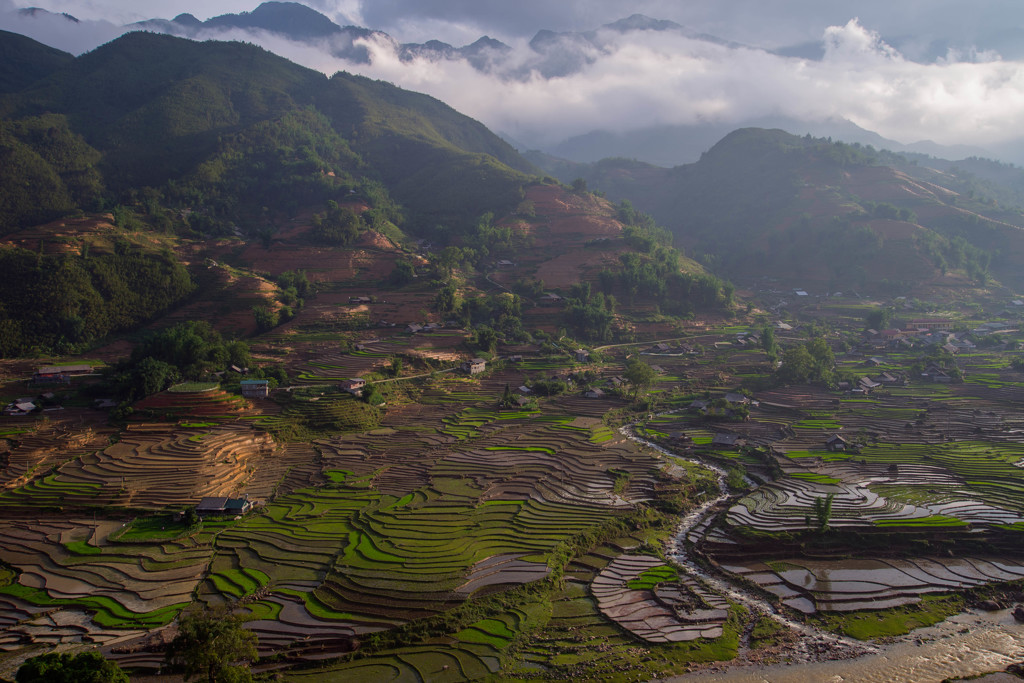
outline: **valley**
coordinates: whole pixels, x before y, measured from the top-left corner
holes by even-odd
[[[868,680],[891,680],[921,647],[914,681],[992,673],[1024,659],[1024,554],[1024,296],[1018,273],[1022,227],[1011,184],[885,152],[771,130],[736,130],[693,165],[664,170],[621,159],[543,171],[480,125],[431,98],[341,72],[330,79],[251,46],[131,33],[80,57],[41,59],[38,77],[0,94],[0,152],[18,163],[1,174],[0,261],[6,267],[0,313],[0,677],[11,678],[28,659],[49,653],[96,652],[141,680],[181,680],[176,654],[192,619],[235,625],[255,650],[223,664],[232,676],[288,681],[679,680],[785,680],[852,667]],[[132,97],[101,96],[121,71]]]

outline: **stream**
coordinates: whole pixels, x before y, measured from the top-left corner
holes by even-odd
[[[715,513],[715,507],[728,498],[725,470],[718,466],[674,453],[637,435],[633,423],[620,428],[620,433],[631,440],[673,458],[699,465],[716,472],[720,495],[703,503],[680,519],[673,537],[673,548],[669,557],[682,571],[716,592],[745,607],[754,615],[765,615],[798,634],[800,640],[789,648],[785,664],[759,665],[744,660],[743,650],[747,637],[741,642],[741,656],[734,662],[717,664],[700,672],[669,679],[678,681],[707,680],[746,683],[862,682],[867,683],[889,683],[900,681],[919,683],[939,682],[949,677],[970,676],[1004,669],[1007,665],[1024,660],[1024,625],[1018,624],[1008,610],[993,612],[970,611],[953,617],[939,624],[900,637],[885,645],[870,644],[818,629],[781,614],[772,604],[733,581],[725,574],[710,571],[695,561],[686,548],[685,536]]]

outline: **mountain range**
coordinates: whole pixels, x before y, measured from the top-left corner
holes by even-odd
[[[589,31],[573,32],[538,31],[529,42],[526,53],[485,35],[469,45],[457,46],[433,39],[422,43],[403,43],[384,32],[364,27],[338,24],[316,10],[296,2],[265,2],[250,12],[225,14],[202,21],[187,13],[170,19],[155,18],[127,26],[123,30],[145,30],[198,39],[276,36],[301,45],[313,47],[355,67],[372,63],[374,49],[385,50],[406,64],[419,58],[439,62],[466,62],[478,73],[501,82],[566,79],[594,66],[612,50],[610,39],[641,33],[687,39],[698,45],[819,61],[824,54],[824,42],[769,50],[736,43],[671,22],[636,14]],[[680,124],[619,124],[619,128],[596,126],[591,130],[571,133],[557,140],[544,130],[496,131],[519,149],[536,149],[577,162],[592,162],[602,158],[622,156],[668,167],[693,161],[731,130],[741,127],[781,128],[797,135],[807,134],[901,151],[924,153],[950,159],[979,156],[1015,161],[1024,159],[1024,145],[1012,143],[995,150],[981,147],[951,147],[925,141],[906,145],[867,130],[840,116],[804,119],[780,114],[742,116],[725,121],[712,119]],[[21,11],[28,18],[44,18],[48,12],[34,8]],[[938,46],[925,52],[933,58],[938,57]],[[898,36],[889,42],[899,47]]]
[[[586,165],[537,153],[523,156],[487,128],[433,98],[341,71],[329,78],[248,43],[191,40],[137,31],[76,58],[13,34],[0,34],[0,51],[19,57],[0,66],[0,152],[5,162],[0,175],[0,230],[8,232],[71,214],[122,208],[150,223],[205,239],[234,234],[249,240],[271,239],[288,221],[340,202],[367,212],[358,222],[401,241],[409,235],[446,244],[478,228],[484,215],[503,216],[520,209],[528,187],[541,181],[542,169],[568,184],[579,178],[617,202],[627,201],[673,232],[677,243],[714,270],[739,280],[779,273],[834,287],[911,287],[921,283],[999,280],[1014,286],[1024,285],[1014,264],[1024,257],[1024,171],[975,158],[954,163],[761,127],[731,132],[693,163],[669,168],[617,157]],[[345,243],[352,218],[326,216],[338,224],[322,230],[324,238]]]

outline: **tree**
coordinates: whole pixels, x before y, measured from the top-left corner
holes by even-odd
[[[638,397],[641,391],[653,385],[657,378],[657,374],[647,363],[635,358],[627,362],[625,371],[623,376],[632,386],[634,390],[634,400]]]
[[[482,351],[489,352],[493,352],[499,341],[499,336],[495,330],[488,326],[481,326],[475,329],[473,343],[475,347]]]
[[[278,324],[278,317],[275,312],[264,306],[255,306],[252,308],[258,330],[262,332],[270,330]]]
[[[888,308],[877,308],[868,312],[865,316],[865,321],[866,327],[871,329],[880,330],[888,328],[892,321],[892,309]]]
[[[130,393],[131,397],[136,399],[151,395],[162,391],[181,378],[179,372],[175,366],[152,357],[146,357],[134,366],[131,373],[131,386]]]
[[[88,651],[73,655],[66,653],[51,653],[30,658],[18,669],[15,679],[17,683],[129,683],[129,678],[116,663],[105,659],[99,652]]]
[[[396,262],[393,270],[389,277],[390,283],[400,287],[411,283],[415,277],[415,269],[411,262],[404,260],[400,260]]]
[[[818,497],[813,500],[813,508],[818,522],[819,530],[823,532],[828,531],[832,512],[832,505],[835,497],[835,493],[830,493],[824,498]]]
[[[208,683],[246,681],[252,681],[247,668],[238,663],[257,660],[257,638],[254,633],[245,629],[241,617],[229,614],[225,609],[201,610],[196,609],[185,613],[179,620],[179,631],[167,650],[167,661],[182,671],[186,680],[197,676]]]
[[[770,325],[765,325],[761,331],[761,345],[767,356],[769,362],[773,363],[777,360],[778,352],[778,347],[774,332],[774,328]]]

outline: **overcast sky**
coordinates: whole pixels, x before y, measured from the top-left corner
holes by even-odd
[[[390,44],[369,43],[373,64],[354,65],[330,56],[330,45],[298,45],[273,35],[218,35],[257,42],[304,65],[330,73],[343,68],[434,95],[496,130],[533,143],[550,143],[595,129],[622,131],[651,125],[741,121],[752,117],[781,115],[802,119],[843,118],[905,144],[927,138],[946,144],[997,145],[1019,135],[1024,115],[1024,60],[1016,62],[1015,45],[1024,56],[1024,1],[1015,0],[859,0],[533,0],[305,0],[336,22],[383,30],[403,43],[439,39],[460,46],[487,34],[515,48],[496,72],[484,75],[461,61],[398,61]],[[22,33],[77,54],[118,36],[124,23],[149,18],[169,18],[186,11],[203,20],[213,15],[254,9],[259,0],[0,0],[0,28]],[[586,54],[587,63],[574,73],[549,79],[537,72],[538,57],[526,44],[538,30],[587,31],[635,13],[675,21],[691,29],[743,44],[728,46],[693,40],[678,33],[601,34],[601,47]],[[811,60],[777,56],[759,48],[777,48],[815,41],[826,43],[824,59]],[[72,14],[83,21],[19,18],[14,10],[29,5]]]

